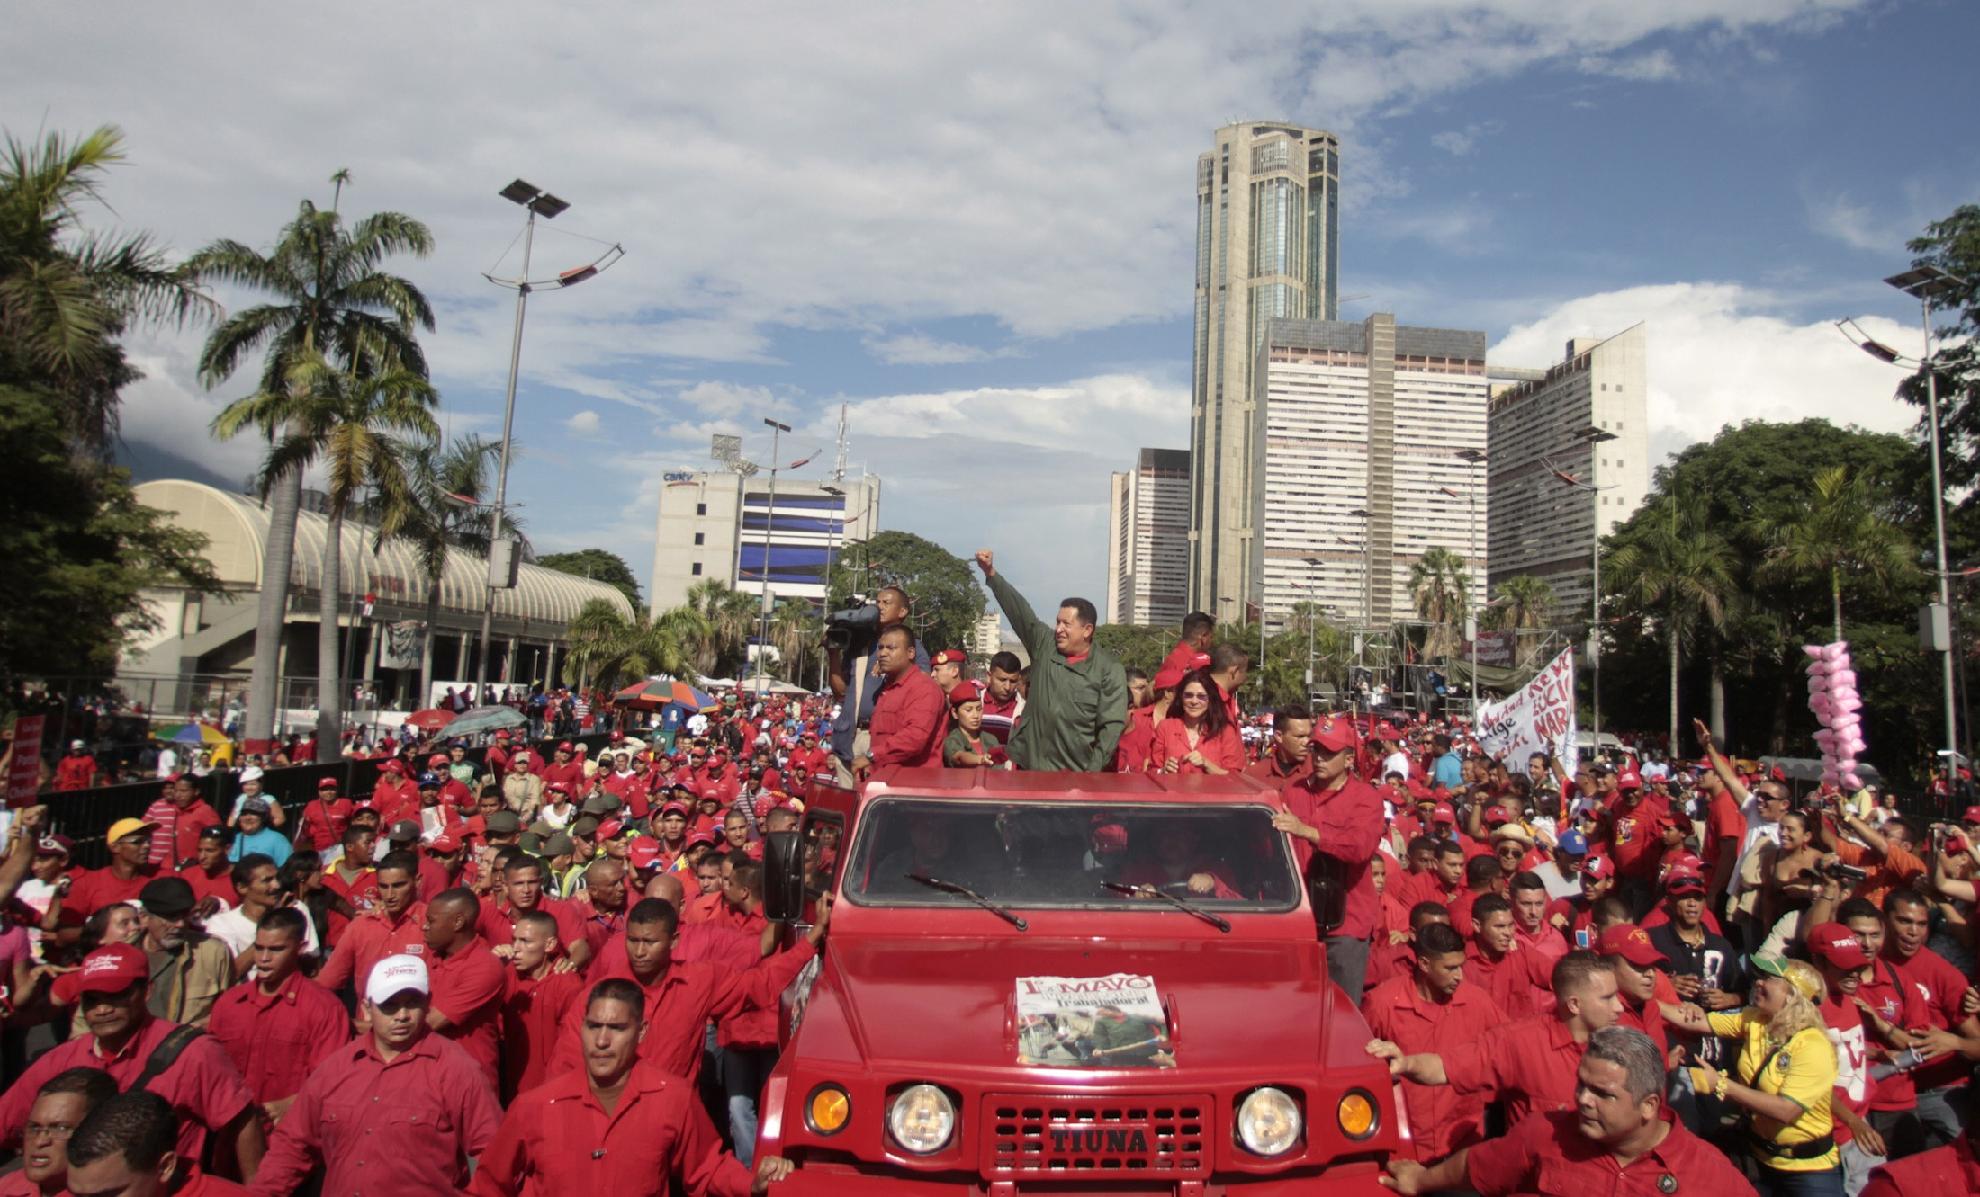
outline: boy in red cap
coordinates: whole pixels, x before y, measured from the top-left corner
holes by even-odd
[[[981,693],[975,682],[958,682],[948,692],[951,728],[943,744],[943,764],[952,767],[999,766],[1005,762],[1001,742],[994,734],[983,729],[983,705]]]

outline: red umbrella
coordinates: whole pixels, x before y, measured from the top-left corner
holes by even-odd
[[[709,695],[684,682],[649,679],[624,688],[613,695],[613,703],[646,708],[655,708],[677,703],[691,710],[698,710],[715,705],[715,700]]]
[[[406,720],[406,724],[427,732],[437,731],[452,722],[457,717],[455,712],[437,708],[414,711]]]

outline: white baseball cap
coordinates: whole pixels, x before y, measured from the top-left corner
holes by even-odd
[[[401,992],[412,990],[424,996],[430,992],[428,967],[420,957],[407,954],[399,954],[384,958],[375,965],[365,985],[365,999],[373,1005],[381,1005]]]

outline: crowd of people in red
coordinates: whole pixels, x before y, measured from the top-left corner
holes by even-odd
[[[1413,1136],[1387,1181],[1402,1192],[1911,1193],[1969,1183],[1968,1076],[1980,1049],[1969,930],[1980,807],[1958,828],[1912,826],[1883,794],[1801,794],[1723,754],[1701,726],[1697,759],[1494,760],[1458,720],[1379,721],[1288,706],[1269,715],[1270,736],[1247,748],[1238,701],[1249,659],[1195,620],[1153,678],[1133,676],[1092,645],[1090,616],[1069,599],[1055,627],[1034,626],[1030,667],[1000,653],[978,684],[956,650],[927,654],[897,621],[870,637],[870,703],[731,699],[674,730],[614,741],[594,758],[578,744],[501,735],[478,764],[462,748],[393,755],[370,792],[346,796],[330,781],[298,807],[270,802],[251,778],[219,809],[178,778],[147,812],[108,829],[109,865],[80,870],[39,807],[14,818],[1,872],[9,1085],[0,1097],[0,1140],[25,1162],[0,1193],[296,1191],[320,1177],[324,1192],[761,1192],[789,1173],[788,1160],[755,1157],[757,1101],[776,1052],[776,1003],[827,934],[829,900],[802,934],[763,918],[762,837],[797,826],[813,779],[849,780],[893,764],[1010,768],[1058,754],[1156,774],[1247,775],[1242,793],[1278,795],[1276,819],[1302,868],[1346,892],[1341,921],[1324,929],[1328,972],[1369,1024],[1369,1055],[1389,1062]]]

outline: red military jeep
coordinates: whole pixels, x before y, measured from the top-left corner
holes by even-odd
[[[786,918],[827,891],[835,895],[831,932],[819,958],[787,995],[784,1050],[763,1095],[757,1153],[789,1156],[798,1167],[777,1189],[784,1194],[1180,1194],[1379,1193],[1380,1164],[1405,1142],[1385,1066],[1364,1054],[1371,1032],[1327,976],[1311,897],[1284,836],[1271,828],[1278,792],[1250,778],[907,769],[880,772],[857,792],[816,787],[798,832],[772,837],[765,854],[768,914]]]

